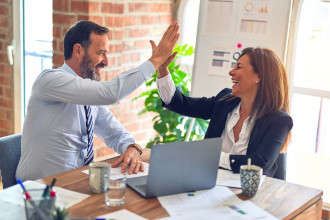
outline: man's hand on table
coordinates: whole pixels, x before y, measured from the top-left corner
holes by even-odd
[[[128,172],[128,174],[137,173],[140,171],[143,172],[144,170],[144,166],[142,162],[142,159],[140,154],[136,149],[132,147],[128,147],[126,151],[121,155],[117,161],[110,166],[114,168],[115,168],[119,166],[122,162],[123,164],[121,170],[122,173],[126,173],[125,172],[128,166],[130,166]]]

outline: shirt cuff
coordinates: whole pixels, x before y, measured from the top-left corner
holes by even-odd
[[[231,170],[230,161],[229,157],[230,155],[229,153],[221,152],[220,160],[219,165],[219,166],[229,170]]]
[[[162,100],[166,105],[170,103],[174,95],[176,89],[175,85],[171,76],[171,74],[169,74],[162,78],[156,78],[157,87],[158,87],[159,94]]]
[[[145,62],[138,66],[137,69],[138,69],[143,72],[143,73],[145,80],[147,80],[151,78],[155,73],[156,71],[154,65],[149,60]]]

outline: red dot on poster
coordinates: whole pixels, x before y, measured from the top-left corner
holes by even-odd
[[[238,48],[241,48],[242,46],[241,42],[240,44],[239,42],[237,45]]]

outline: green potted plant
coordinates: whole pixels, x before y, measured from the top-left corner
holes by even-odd
[[[188,133],[188,129],[192,119],[188,117],[177,114],[162,107],[162,102],[155,85],[157,74],[155,74],[152,78],[146,82],[146,86],[149,90],[134,98],[132,101],[145,97],[145,108],[140,111],[139,115],[143,114],[147,112],[153,112],[157,114],[153,119],[154,124],[153,127],[156,132],[156,136],[148,142],[147,147],[148,148],[155,144],[178,141],[184,141]],[[189,96],[190,92],[191,78],[191,74],[180,70],[180,64],[176,64],[175,60],[180,57],[193,55],[194,51],[192,46],[182,45],[176,45],[173,52],[177,52],[177,54],[173,61],[170,63],[168,67],[176,87],[181,90],[183,94]],[[197,140],[203,138],[208,127],[209,121],[201,119],[196,119],[193,124],[189,138],[189,140]]]

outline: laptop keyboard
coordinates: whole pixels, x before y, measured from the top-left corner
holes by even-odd
[[[137,188],[143,192],[146,193],[146,186],[148,185],[144,184],[141,184],[143,185],[136,185],[136,189]]]

